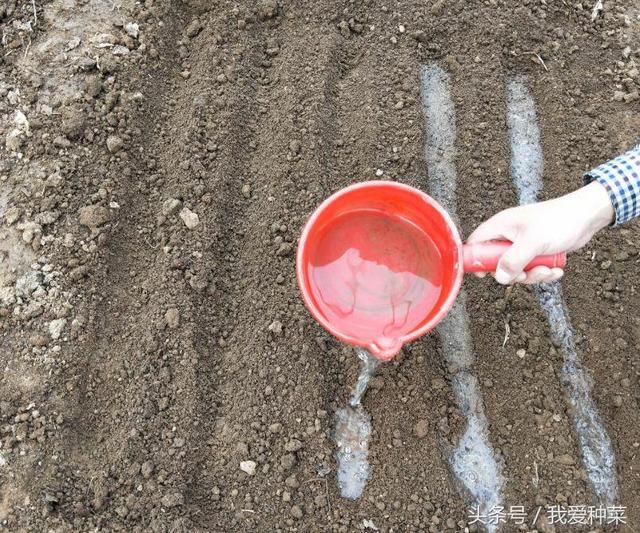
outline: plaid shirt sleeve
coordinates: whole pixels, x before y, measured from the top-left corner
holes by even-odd
[[[593,169],[585,175],[585,184],[595,180],[605,187],[615,211],[615,220],[613,225],[620,225],[640,215],[640,145],[621,155]]]

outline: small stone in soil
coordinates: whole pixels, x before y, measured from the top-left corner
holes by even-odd
[[[256,466],[257,466],[255,462],[250,460],[246,460],[248,461],[242,461],[240,464],[240,468],[241,470],[249,475],[253,476],[254,475],[256,470]]]
[[[107,138],[107,149],[112,153],[117,153],[123,146],[123,141],[119,136],[112,135]]]
[[[52,320],[49,324],[49,332],[53,340],[59,339],[64,328],[66,326],[67,320],[63,318]]]
[[[197,214],[193,212],[189,209],[185,207],[181,210],[179,215],[188,229],[193,229],[198,226],[199,222],[199,218]]]
[[[130,22],[125,25],[124,29],[125,29],[126,33],[135,39],[137,39],[139,35],[139,25],[136,23]]]

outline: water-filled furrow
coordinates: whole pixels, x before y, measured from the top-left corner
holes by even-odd
[[[563,357],[562,382],[568,398],[585,468],[596,495],[603,503],[615,501],[617,496],[617,479],[615,469],[615,458],[610,440],[591,395],[591,383],[588,374],[583,367],[575,346],[574,333],[563,298],[560,282],[547,285],[543,284],[534,287],[534,292],[549,322],[552,341],[559,349]],[[508,121],[512,152],[511,171],[521,204],[535,202],[542,187],[543,158],[534,102],[522,78],[514,78],[508,82]]]
[[[362,368],[348,405],[336,412],[335,440],[337,445],[338,483],[342,497],[355,500],[361,497],[370,474],[370,469],[368,461],[368,448],[371,431],[371,418],[361,405],[361,401],[370,380],[381,362],[363,348],[356,348],[356,352],[362,363]]]
[[[470,332],[465,293],[461,291],[454,306],[437,328],[446,360],[454,373],[453,385],[458,407],[466,418],[466,428],[449,459],[452,471],[473,500],[473,505],[485,514],[501,502],[503,482],[500,466],[489,441],[488,426],[484,412],[481,395],[477,382],[470,370],[475,358]],[[421,79],[421,92],[426,124],[425,156],[429,175],[429,192],[450,214],[454,221],[458,220],[456,209],[456,194],[457,178],[455,164],[455,143],[456,133],[455,110],[451,95],[449,74],[433,63],[423,68]],[[491,524],[486,524],[488,531],[495,531],[497,527]]]

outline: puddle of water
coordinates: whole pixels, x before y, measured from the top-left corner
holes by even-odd
[[[449,75],[440,67],[434,64],[423,68],[421,78],[421,95],[426,121],[426,131],[425,154],[428,174],[430,179],[429,184],[430,193],[445,209],[457,223],[456,197],[457,177],[455,162],[456,151],[455,146],[456,131],[455,110],[451,96]]]
[[[335,438],[338,449],[336,454],[338,463],[338,483],[342,497],[355,500],[360,499],[370,475],[370,469],[368,461],[368,444],[371,431],[371,421],[369,416],[361,407],[353,408],[348,406],[336,412],[336,419]]]
[[[560,348],[564,361],[562,369],[562,382],[573,410],[572,416],[576,429],[584,464],[591,482],[597,495],[603,503],[612,504],[617,500],[617,480],[614,455],[611,442],[591,395],[592,384],[588,374],[582,365],[575,346],[574,335],[563,298],[560,283],[556,283],[534,287],[534,292],[538,298],[540,305],[547,315],[550,326],[552,342]]]
[[[503,482],[500,470],[493,451],[489,443],[488,432],[488,425],[481,401],[481,396],[476,378],[466,371],[456,373],[452,383],[459,409],[467,419],[467,426],[463,435],[453,452],[451,458],[451,465],[455,475],[464,485],[479,507],[480,512],[486,515],[493,509],[500,505]],[[486,529],[491,532],[497,529],[494,524],[487,524]]]
[[[466,295],[462,290],[454,306],[437,328],[445,357],[454,374],[453,387],[459,409],[465,415],[467,425],[463,435],[449,458],[451,469],[477,507],[485,513],[500,504],[503,484],[501,469],[489,442],[488,428],[477,380],[469,372],[475,359],[469,326],[469,318],[466,309]],[[456,203],[457,178],[455,164],[455,144],[456,130],[454,105],[451,97],[449,75],[436,64],[423,67],[421,79],[421,91],[426,123],[426,136],[425,155],[428,169],[430,194],[450,213],[453,219],[457,222]],[[485,528],[492,533],[498,527],[488,523]]]
[[[575,346],[574,334],[563,297],[560,282],[547,285],[534,286],[533,291],[546,315],[550,326],[552,340],[563,356],[562,383],[572,408],[572,416],[586,471],[596,494],[603,503],[613,503],[617,497],[617,479],[615,469],[615,458],[610,440],[591,396],[591,381],[581,362]],[[521,204],[535,202],[542,187],[543,159],[534,103],[523,78],[515,78],[509,81],[507,88],[508,120],[512,150],[512,177],[519,194]]]
[[[540,142],[540,136],[534,102],[521,78],[515,78],[508,83],[507,92],[507,123],[509,131],[512,152],[511,167],[512,178],[518,192],[520,204],[535,203],[542,188],[543,157]]]
[[[370,475],[370,469],[368,461],[368,447],[371,431],[371,419],[361,406],[361,401],[371,378],[381,363],[367,351],[361,348],[356,348],[356,352],[362,363],[361,371],[348,406],[337,411],[334,437],[338,448],[336,455],[338,463],[338,483],[342,497],[353,500],[360,499]]]

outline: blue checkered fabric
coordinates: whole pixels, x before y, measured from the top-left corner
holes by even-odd
[[[615,220],[613,225],[620,225],[640,215],[640,144],[634,148],[623,154],[597,167],[586,174],[585,179],[586,184],[596,180],[606,188],[615,211]]]

